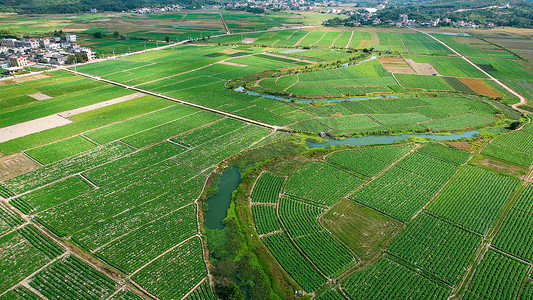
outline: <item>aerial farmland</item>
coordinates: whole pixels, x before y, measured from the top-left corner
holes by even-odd
[[[98,60],[0,79],[0,299],[364,299],[533,299],[533,70],[531,61],[519,51],[484,32],[482,36],[459,30],[370,27],[323,27],[321,14],[276,12],[261,14],[212,10],[183,11],[138,16],[125,14],[49,19],[28,18],[25,22],[73,30],[91,35],[96,30],[109,34],[116,30],[147,40],[89,38],[80,42],[105,53]],[[24,33],[15,15],[0,25]]]

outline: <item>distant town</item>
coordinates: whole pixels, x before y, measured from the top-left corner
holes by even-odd
[[[6,73],[10,73],[17,72],[24,68],[33,66],[38,67],[50,66],[51,65],[57,66],[68,63],[82,62],[91,61],[96,59],[94,52],[89,48],[79,46],[76,42],[77,36],[72,34],[68,34],[61,37],[49,37],[21,39],[4,38],[0,39],[0,68]]]

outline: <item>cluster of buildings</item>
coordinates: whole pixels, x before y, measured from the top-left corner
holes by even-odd
[[[140,14],[163,13],[161,12],[176,12],[186,8],[186,7],[176,4],[166,6],[162,7],[147,7],[137,8],[133,10],[135,13]]]
[[[266,9],[285,10],[290,11],[288,10],[306,11],[315,10],[321,7],[335,7],[341,4],[339,1],[327,0],[318,1],[310,0],[246,0],[243,2],[235,2],[226,4],[224,8],[231,9],[238,9],[241,7],[256,7]]]
[[[25,67],[40,64],[61,65],[67,63],[67,55],[81,55],[85,60],[90,61],[96,58],[91,49],[79,46],[76,42],[76,35],[67,35],[63,37],[51,37],[24,39],[16,39],[6,38],[0,39],[0,69],[5,72],[15,72]]]

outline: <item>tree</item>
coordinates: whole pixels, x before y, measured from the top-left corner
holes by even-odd
[[[170,36],[166,35],[164,38],[167,43],[170,42]]]
[[[120,35],[121,34],[117,31],[116,30],[113,34],[113,37],[116,39],[118,39]]]
[[[97,32],[93,33],[94,38],[103,38],[103,34],[100,32]]]

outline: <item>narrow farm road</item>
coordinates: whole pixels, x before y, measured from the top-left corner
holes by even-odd
[[[485,75],[490,79],[515,96],[521,101],[516,104],[511,105],[512,108],[523,113],[527,112],[517,107],[523,105],[527,104],[526,98],[521,95],[505,84],[484,70],[469,59],[461,54],[457,51],[442,41],[426,32],[414,28],[410,28],[413,30],[426,35],[443,45],[464,60],[473,66]]]
[[[151,91],[141,89],[137,87],[131,86],[121,83],[85,73],[77,72],[74,70],[63,68],[63,70],[95,80],[104,82],[135,91],[143,93],[168,100],[181,104],[193,107],[221,115],[248,123],[271,129],[276,130],[284,129],[283,127],[269,124],[258,121],[237,115],[223,111],[213,108],[208,107],[169,96]]]

